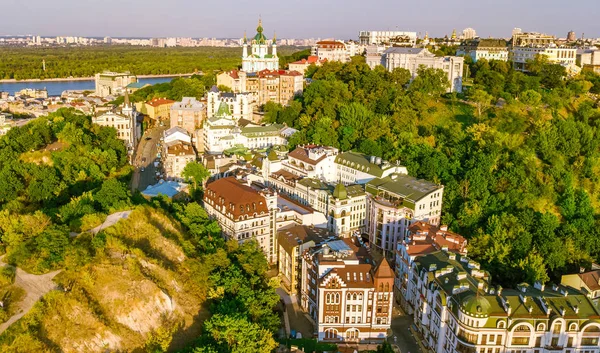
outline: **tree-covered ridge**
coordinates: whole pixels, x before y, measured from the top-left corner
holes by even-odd
[[[22,319],[0,336],[0,351],[72,352],[105,350],[163,352],[169,349],[182,349],[192,343],[202,351],[219,352],[239,351],[268,352],[276,346],[273,336],[280,323],[274,309],[279,300],[274,290],[277,285],[266,277],[268,266],[261,250],[254,241],[239,246],[236,241],[225,243],[218,225],[197,202],[177,203],[161,197],[148,202],[138,194],[131,195],[127,186],[130,175],[125,146],[116,136],[116,130],[92,124],[90,116],[64,109],[14,129],[0,139],[0,166],[3,179],[0,218],[0,247],[6,254],[4,261],[32,273],[46,273],[52,270],[62,271],[55,279],[62,290],[49,293]],[[14,301],[21,295],[13,284],[14,272],[0,271],[0,292],[10,292]],[[122,210],[133,210],[127,219],[113,225],[98,227],[107,215]],[[0,311],[0,321],[6,320],[16,309],[9,301]],[[187,170],[191,180],[201,180],[205,176],[200,168]],[[194,189],[199,193],[200,181]],[[95,228],[94,233],[82,232]]]
[[[136,75],[176,74],[191,73],[197,71],[212,72],[216,70],[227,70],[234,69],[241,65],[241,58],[242,48],[208,47],[182,48],[161,48],[126,46],[93,46],[91,47],[61,47],[39,48],[4,47],[0,51],[0,79],[15,79],[19,80],[79,77],[90,77],[100,72],[107,70],[119,72],[128,71]],[[284,56],[298,50],[294,47],[278,47],[279,56]],[[41,64],[45,59],[46,71]]]
[[[558,280],[560,274],[574,271],[600,258],[598,184],[600,173],[599,125],[600,117],[597,100],[588,93],[600,91],[600,77],[591,72],[563,81],[564,70],[541,60],[535,61],[533,74],[516,73],[507,62],[481,60],[469,66],[473,85],[465,94],[444,94],[443,73],[432,69],[421,69],[417,78],[408,86],[410,76],[404,68],[388,72],[379,66],[372,70],[358,57],[348,64],[328,63],[320,67],[310,67],[307,74],[314,80],[306,89],[302,98],[285,108],[270,104],[265,107],[267,119],[293,126],[301,131],[291,138],[291,144],[317,143],[379,156],[392,161],[400,160],[413,176],[445,184],[443,222],[469,239],[471,255],[490,271],[496,281],[505,285],[513,285],[521,281]]]

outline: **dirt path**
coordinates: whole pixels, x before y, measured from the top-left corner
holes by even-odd
[[[57,289],[57,285],[53,282],[53,278],[62,270],[59,270],[42,275],[34,275],[17,268],[14,284],[22,288],[26,294],[25,298],[19,304],[19,312],[11,317],[9,320],[4,323],[0,324],[0,335],[15,322],[25,315],[35,304],[42,296],[52,290]],[[0,266],[8,266],[2,260],[0,257]]]
[[[104,222],[100,225],[88,231],[95,235],[101,231],[103,229],[105,229],[117,223],[119,220],[128,218],[132,211],[128,210],[129,211],[123,211],[114,213],[108,216]]]

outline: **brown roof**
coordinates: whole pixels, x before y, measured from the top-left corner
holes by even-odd
[[[233,216],[233,219],[238,219],[240,216],[245,215],[250,218],[262,215],[268,214],[268,210],[264,196],[257,191],[250,187],[242,184],[233,177],[227,177],[215,181],[207,185],[204,197],[205,202],[212,201],[213,206],[217,209],[221,208],[220,212],[226,214]]]
[[[409,228],[409,241],[407,245],[407,253],[412,256],[416,256],[430,253],[445,248],[449,251],[462,254],[466,254],[467,241],[465,238],[458,234],[448,231],[446,226],[438,227],[422,221],[419,221],[412,224]]]
[[[161,98],[157,98],[147,102],[145,103],[153,107],[157,107],[161,105],[168,104],[174,104],[175,102],[176,101],[172,100]]]
[[[278,179],[282,178],[287,181],[301,180],[303,178],[285,170],[281,169],[281,170],[271,173],[271,177]]]
[[[319,147],[316,145],[307,145],[305,146],[299,146],[292,151],[288,153],[288,157],[291,157],[302,161],[309,164],[314,165],[318,164],[318,163],[323,160],[328,156],[325,154],[321,155],[321,157],[315,160],[314,160],[309,157],[309,153],[310,149]]]
[[[175,155],[179,156],[186,155],[195,155],[192,145],[186,142],[181,142],[181,141],[177,143],[167,147],[167,153],[170,155]]]
[[[387,260],[388,259],[383,258],[383,261],[380,263],[375,272],[375,277],[380,278],[394,278],[395,276]]]
[[[319,46],[333,46],[340,47],[344,47],[346,46],[342,43],[337,41],[322,41],[315,43]]]
[[[328,274],[322,277],[319,283],[323,284],[325,280],[333,274],[337,274],[340,278],[347,286],[349,288],[368,288],[373,287],[373,277],[371,273],[372,266],[369,264],[347,264],[343,267],[335,268],[331,270]],[[361,273],[362,275],[362,281],[361,278]]]
[[[593,291],[598,290],[600,290],[600,270],[595,270],[587,272],[583,273],[580,273],[579,276],[589,289]]]
[[[316,244],[324,240],[329,236],[329,232],[325,229],[311,227],[303,225],[294,224],[290,227],[283,228],[278,230],[278,240],[280,245],[289,253],[291,253],[293,248],[299,245],[312,241]]]

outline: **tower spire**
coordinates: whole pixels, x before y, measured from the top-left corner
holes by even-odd
[[[273,43],[274,44],[276,44],[276,33],[274,30]]]
[[[129,107],[130,103],[129,95],[128,93],[128,89],[126,88],[125,87],[124,103],[125,107]]]

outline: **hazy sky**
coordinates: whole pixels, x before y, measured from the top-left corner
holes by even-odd
[[[574,2],[562,0],[417,0],[410,1],[392,0],[152,0],[0,0],[0,35],[19,34],[97,36],[156,37],[175,36],[198,37],[241,37],[246,29],[251,36],[255,33],[257,19],[261,14],[266,34],[270,39],[275,29],[279,38],[290,38],[333,37],[341,39],[355,39],[359,30],[404,30],[422,32],[428,31],[431,36],[449,35],[455,27],[458,32],[467,27],[473,27],[480,36],[509,36],[512,28],[519,27],[526,31],[538,31],[565,37],[568,30],[575,30],[578,37],[584,32],[587,37],[600,37],[600,24],[597,19],[600,12],[600,0],[578,0]]]

